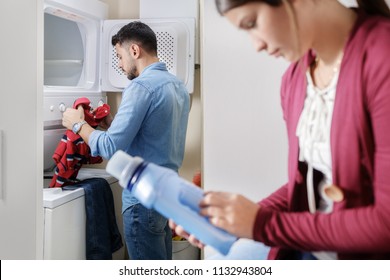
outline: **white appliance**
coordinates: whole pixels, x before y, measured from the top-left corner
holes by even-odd
[[[85,202],[84,191],[82,188],[74,190],[63,190],[60,188],[43,188],[44,197],[43,201],[44,213],[44,259],[59,260],[81,260],[86,258],[86,245],[85,241],[86,231],[86,225]],[[78,179],[82,180],[89,178],[102,178],[106,179],[110,186],[113,193],[115,209],[115,213],[119,230],[122,235],[122,241],[124,245],[123,232],[123,226],[121,212],[121,195],[122,189],[119,185],[118,180],[107,173],[103,169],[83,168],[79,171]],[[113,254],[113,259],[121,260],[125,259],[125,246],[124,246]],[[47,185],[49,180],[45,181]]]
[[[111,44],[111,37],[124,25],[133,20],[106,20],[108,13],[107,5],[100,1],[94,0],[44,0],[44,102],[43,106],[44,114],[44,165],[45,175],[51,174],[55,164],[52,158],[53,153],[65,131],[62,125],[62,113],[68,107],[72,107],[75,100],[80,97],[86,97],[90,99],[92,108],[107,100],[105,92],[110,91],[118,92],[128,85],[129,81],[122,71],[118,68],[115,50]],[[50,180],[45,180],[43,200],[45,217],[44,238],[44,259],[85,259],[85,225],[84,190],[66,191],[59,189],[46,189]],[[161,61],[165,62],[169,71],[183,80],[190,94],[193,90],[194,82],[194,74],[195,18],[167,18],[142,20],[150,26],[156,34],[158,46],[158,55]],[[103,170],[82,168],[79,172],[78,180],[94,177],[103,177],[109,180],[113,193],[118,227],[123,237],[121,209],[121,189],[116,181]],[[124,259],[124,247],[114,257]]]
[[[74,260],[86,258],[86,244],[85,246],[86,222],[84,192],[83,188],[72,191],[64,191],[60,188],[47,188],[43,190],[44,224],[44,237],[43,258],[47,260]]]
[[[107,5],[97,0],[45,0],[44,9],[45,31],[45,58],[44,81],[46,94],[70,92],[96,93],[102,91],[121,91],[129,82],[126,76],[117,66],[117,60],[115,49],[111,44],[111,38],[123,25],[138,19],[116,20],[107,20]],[[195,18],[164,18],[160,19],[142,19],[141,21],[147,23],[157,35],[158,55],[161,61],[165,62],[169,71],[183,81],[189,92],[193,92],[194,74],[195,24]]]

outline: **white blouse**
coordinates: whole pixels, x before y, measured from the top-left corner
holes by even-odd
[[[308,165],[307,184],[307,189],[309,205],[309,209],[311,213],[320,212],[330,213],[333,209],[333,202],[324,192],[324,187],[332,184],[332,161],[330,143],[330,135],[332,116],[336,92],[336,88],[338,77],[338,73],[335,74],[328,87],[321,89],[317,88],[314,84],[309,69],[306,74],[308,84],[307,87],[307,95],[305,100],[304,107],[299,120],[296,133],[299,139],[299,161],[306,161]],[[318,188],[320,199],[319,205],[315,205],[315,201],[313,181],[313,168],[323,173],[324,177]]]
[[[324,192],[325,187],[332,184],[332,162],[330,142],[330,138],[331,124],[338,77],[338,71],[334,76],[329,86],[323,89],[318,88],[314,85],[309,69],[306,75],[308,84],[307,89],[307,95],[305,100],[304,107],[299,120],[296,133],[299,139],[299,161],[306,161],[308,165],[307,182],[307,189],[309,205],[309,209],[311,213],[320,212],[325,213],[329,213],[333,211],[333,202]],[[320,198],[319,205],[316,205],[315,200],[313,181],[313,168],[323,173],[324,177],[320,183],[318,189]],[[334,252],[320,251],[311,253],[318,259],[337,259],[337,254]]]

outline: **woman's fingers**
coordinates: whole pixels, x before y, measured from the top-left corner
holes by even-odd
[[[177,224],[172,220],[170,218],[169,223],[169,225],[171,229],[175,230],[176,234],[188,240],[192,245],[197,247],[202,248],[204,247],[204,244],[197,239],[194,235],[192,235],[185,231],[183,227],[179,225],[175,225]]]
[[[206,192],[204,195],[203,199],[200,202],[200,207],[206,207],[211,205],[216,206],[224,205],[228,201],[231,194],[223,192]]]
[[[240,195],[223,192],[210,192],[205,195],[201,203],[200,202],[201,209],[200,213],[209,218],[210,223],[227,231],[239,237],[250,238],[254,237],[252,232],[256,216],[259,209],[259,205]]]
[[[190,235],[187,239],[192,245],[202,249],[203,247],[204,249],[204,244],[197,239],[194,235]]]
[[[169,219],[168,223],[170,228],[174,230],[175,230],[175,229],[177,226],[173,220],[171,219]]]
[[[241,195],[224,192],[207,192],[204,196],[200,203],[200,214],[209,218],[210,223],[229,232],[238,237],[249,238],[253,238],[253,229],[256,217],[260,207],[259,205]],[[175,223],[170,221],[170,226],[175,229],[176,233],[190,241],[195,246],[202,247],[203,245],[198,239],[187,232],[180,226],[175,225]]]

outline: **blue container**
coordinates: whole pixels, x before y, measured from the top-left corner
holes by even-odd
[[[199,203],[203,196],[203,191],[198,187],[179,177],[177,173],[170,169],[151,163],[146,162],[141,158],[137,157],[133,157],[122,151],[117,151],[109,161],[106,168],[107,172],[119,179],[119,184],[124,188],[128,188],[133,194],[145,207],[154,209],[167,218],[171,219],[177,224],[182,226],[188,233],[192,234],[203,243],[211,246],[222,254],[226,255],[237,238],[223,230],[212,225],[206,217],[200,215]]]

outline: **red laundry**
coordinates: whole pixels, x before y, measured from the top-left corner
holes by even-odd
[[[58,145],[53,155],[53,159],[56,164],[55,173],[50,183],[49,187],[61,187],[75,183],[77,178],[78,172],[83,164],[94,164],[102,162],[102,158],[99,156],[95,157],[91,156],[90,148],[79,135],[74,133],[70,130],[67,130]],[[84,109],[85,121],[94,128],[110,113],[110,109],[109,105],[105,104],[96,108],[96,110],[93,110],[90,105],[90,100],[84,97],[76,100],[73,106],[76,109],[80,104]]]

